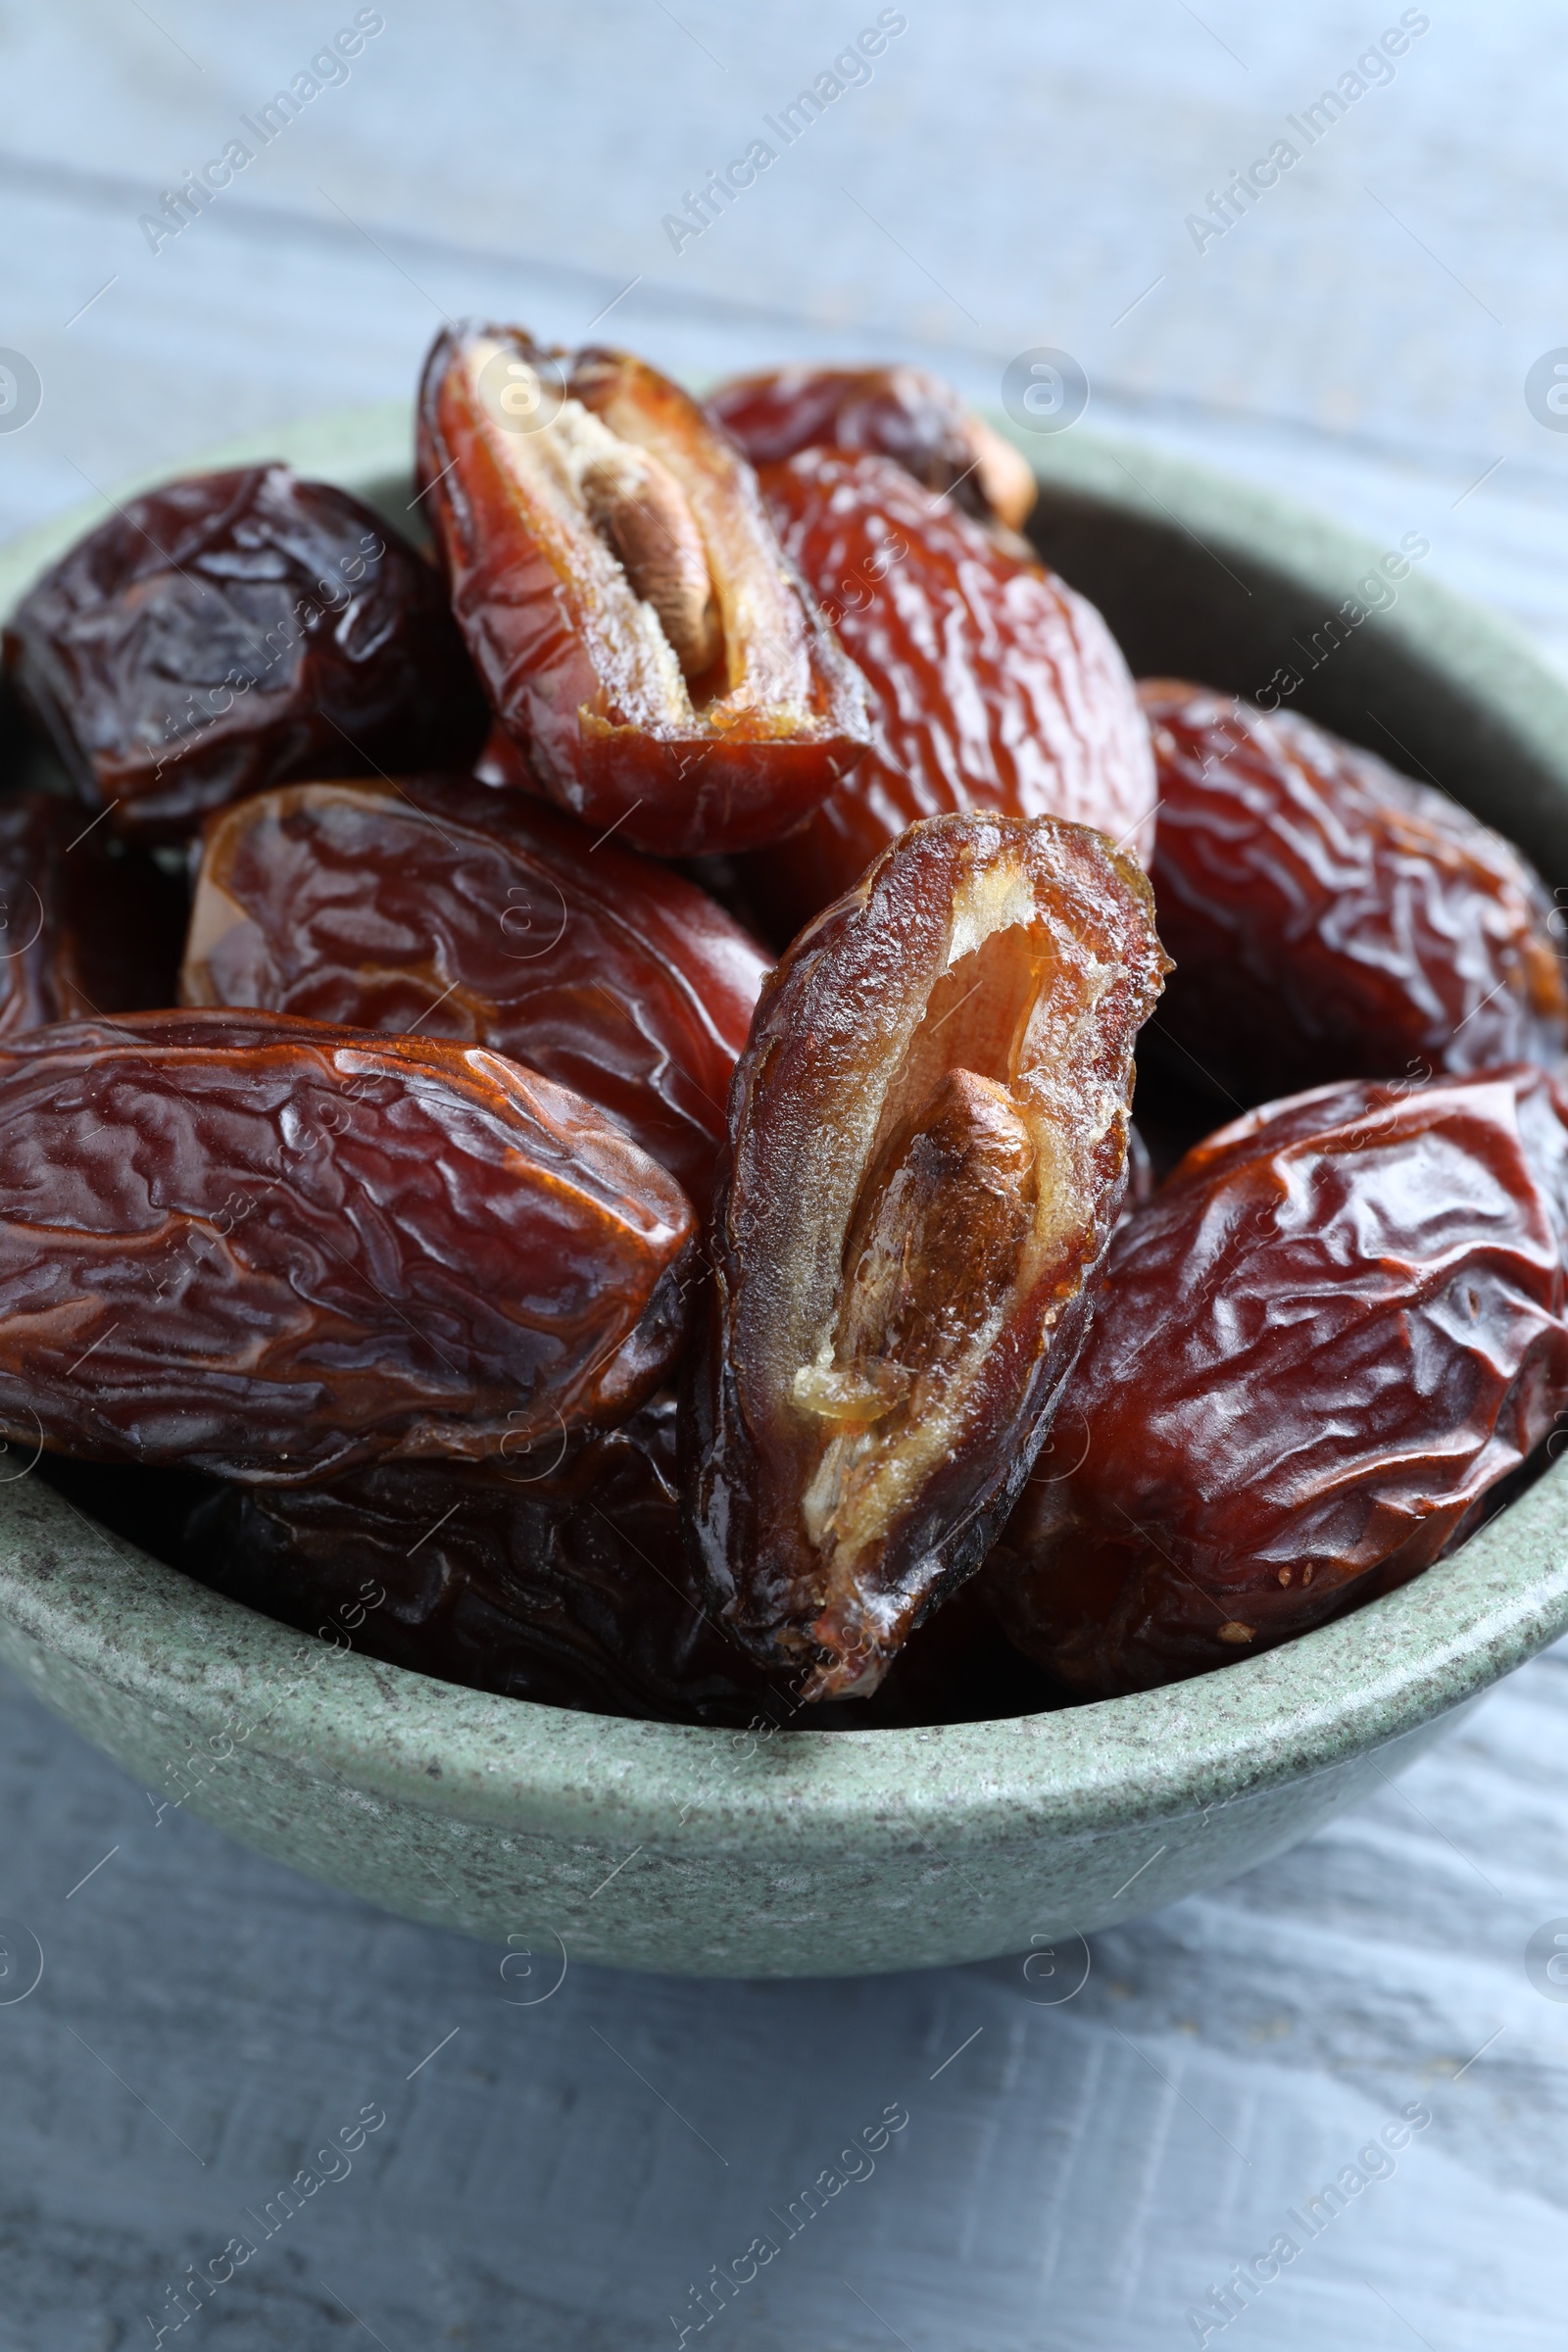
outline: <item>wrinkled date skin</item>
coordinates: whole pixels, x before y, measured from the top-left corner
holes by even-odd
[[[1568,1044],[1568,988],[1550,930],[1551,900],[1517,851],[1453,803],[1294,712],[1268,715],[1216,692],[1175,680],[1148,680],[1139,689],[1155,746],[1160,806],[1153,872],[1161,935],[1177,965],[1153,1034],[1166,1033],[1241,1105],[1345,1077],[1399,1077],[1481,1070],[1519,1058],[1554,1060]]]
[[[709,399],[709,413],[731,436],[756,467],[784,461],[809,446],[880,455],[896,461],[930,492],[949,494],[973,518],[1019,532],[1038,497],[1035,477],[1023,456],[967,407],[944,379],[914,366],[854,368],[791,365],[730,380]]]
[[[74,546],[23,599],[5,632],[5,660],[23,700],[40,722],[81,794],[124,836],[165,843],[185,837],[213,808],[290,777],[468,762],[484,736],[484,705],[435,570],[369,509],[343,491],[271,465],[185,477],[136,499]]]
[[[513,1056],[600,1105],[706,1206],[724,1131],[723,1101],[769,960],[707,894],[657,862],[594,837],[550,807],[457,777],[413,777],[391,784],[343,781],[293,785],[241,803],[208,824],[180,990],[185,1004],[248,1005],[354,1026],[462,1039]]]
[[[473,1466],[387,1462],[321,1486],[288,1489],[223,1486],[191,1513],[179,1564],[230,1597],[311,1632],[368,1584],[386,1597],[353,1632],[354,1645],[391,1664],[514,1697],[605,1713],[692,1721],[745,1722],[756,1711],[785,1716],[782,1685],[761,1675],[725,1640],[704,1608],[682,1549],[675,1481],[675,1401],[671,1394],[653,1399],[615,1430]]]
[[[849,780],[800,832],[749,865],[749,878],[779,941],[858,881],[870,860],[917,817],[982,807],[1020,816],[1053,815],[1095,827],[1143,856],[1152,844],[1155,794],[1148,735],[1122,657],[1097,611],[1053,574],[1002,552],[952,501],[934,500],[889,458],[808,450],[760,476],[780,536],[867,681],[873,705],[874,745]]]
[[[1568,1144],[1560,1101],[1544,1071],[1518,1066],[1409,1090],[1364,1083],[1320,1090],[1258,1109],[1194,1150],[1113,1244],[1095,1304],[1093,1330],[1057,1415],[1052,1443],[983,1575],[983,1591],[1015,1642],[1080,1696],[1153,1688],[1269,1648],[1402,1583],[1440,1557],[1490,1490],[1540,1445],[1568,1396],[1568,1346],[1560,1250]]]
[[[681,389],[634,358],[607,351],[545,352],[519,329],[470,326],[438,337],[426,367],[419,404],[417,460],[460,623],[496,713],[547,792],[598,832],[614,824],[631,843],[668,857],[695,857],[760,845],[791,829],[844,778],[869,740],[862,685],[782,554],[747,461]]]
[[[974,1569],[1023,1482],[1082,1340],[1090,1283],[1115,1223],[1125,1186],[1133,1043],[1164,969],[1143,870],[1086,827],[970,813],[918,823],[795,944],[765,986],[730,1098],[732,1154],[711,1220],[711,1313],[688,1386],[691,1535],[716,1608],[756,1658],[799,1662],[808,1698],[871,1691],[913,1627]]]
[[[387,1455],[483,1458],[579,1424],[619,1419],[667,1375],[679,1348],[693,1211],[675,1182],[582,1098],[486,1051],[338,1029],[273,1015],[196,1011],[60,1025],[8,1041],[0,1062],[0,1426],[13,1438],[90,1457],[190,1466],[262,1481],[306,1480]]]
[[[172,999],[183,924],[182,897],[151,859],[105,842],[101,828],[87,831],[79,806],[45,793],[29,792],[0,796],[0,1039],[62,1019],[170,1004]]]

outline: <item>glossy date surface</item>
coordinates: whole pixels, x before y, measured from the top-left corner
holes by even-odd
[[[692,1533],[710,1592],[735,1637],[760,1660],[796,1663],[811,1699],[872,1690],[911,1631],[975,1566],[1022,1482],[1082,1339],[1089,1288],[1125,1191],[1133,1042],[1157,994],[1163,965],[1143,870],[1085,827],[967,813],[915,825],[793,946],[765,986],[730,1099],[731,1156],[710,1222],[711,1307],[689,1373],[687,1481]]]
[[[1519,1058],[1555,1059],[1568,1044],[1568,995],[1545,889],[1517,851],[1450,800],[1296,713],[1267,714],[1214,691],[1174,680],[1149,680],[1139,688],[1155,746],[1160,806],[1153,873],[1161,935],[1177,965],[1156,1025],[1241,1104],[1341,1078],[1416,1076],[1479,1070]]]
[[[780,942],[822,906],[855,884],[870,861],[914,819],[972,807],[1019,816],[1053,815],[1098,828],[1122,847],[1147,856],[1153,829],[1154,783],[1148,735],[1122,656],[1097,611],[1053,574],[1003,552],[949,500],[934,500],[891,459],[810,450],[762,472],[763,491],[783,541],[871,690],[873,746],[846,781],[798,833],[750,863],[758,896]]]
[[[484,1050],[352,1031],[258,1012],[192,1011],[66,1024],[8,1040],[0,1056],[0,1426],[16,1440],[100,1459],[184,1464],[262,1481],[306,1480],[386,1455],[482,1458],[537,1444],[559,1429],[621,1418],[668,1373],[680,1347],[693,1212],[676,1183],[584,1099]]]
[[[39,792],[0,795],[0,1039],[58,1020],[169,1004],[172,1001],[183,920],[182,896],[150,858],[109,843],[76,804]]]
[[[960,399],[954,387],[928,370],[906,365],[859,368],[792,365],[731,379],[710,397],[707,408],[757,467],[778,463],[810,446],[892,458],[930,492],[947,494],[979,522],[998,521],[1014,532],[1020,529],[1037,500],[1035,475],[1022,456]]]
[[[16,685],[87,802],[113,810],[109,822],[127,837],[170,842],[187,835],[213,808],[290,777],[466,762],[483,739],[484,707],[436,571],[368,508],[345,492],[272,465],[184,477],[135,499],[79,542],[31,588],[5,628],[5,661]]]
[[[1568,1397],[1562,1254],[1568,1140],[1561,1099],[1544,1071],[1521,1066],[1412,1089],[1365,1084],[1327,1088],[1262,1107],[1194,1150],[1113,1243],[1096,1300],[1092,1330],[1042,1460],[984,1574],[983,1591],[1017,1643],[1081,1697],[1151,1688],[1264,1650],[1405,1581],[1437,1559],[1491,1490],[1540,1446]]]
[[[331,1022],[472,1042],[510,1055],[586,1097],[613,1118],[704,1206],[724,1134],[723,1102],[769,959],[710,897],[663,865],[595,837],[550,807],[460,777],[407,777],[395,783],[346,781],[293,785],[241,803],[208,824],[180,990],[187,1004],[252,1005]]]
[[[626,841],[667,857],[697,857],[767,843],[798,823],[850,770],[868,739],[861,683],[782,555],[748,463],[681,388],[631,356],[589,348],[574,355],[542,350],[520,328],[469,326],[442,333],[428,358],[419,402],[417,461],[460,624],[500,723],[518,745],[544,790],[597,832],[614,824]]]

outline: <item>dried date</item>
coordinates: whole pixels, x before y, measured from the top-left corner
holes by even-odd
[[[1157,1686],[1254,1654],[1336,1617],[1425,1570],[1462,1533],[1485,1495],[1540,1445],[1568,1396],[1562,1256],[1568,1144],[1562,1102],[1544,1071],[1518,1066],[1411,1089],[1363,1083],[1321,1089],[1254,1111],[1193,1151],[1111,1245],[1087,1346],[1060,1404],[1051,1463],[1042,1460],[984,1574],[982,1589],[1015,1642],[1079,1696],[1105,1696]]]
[[[732,379],[710,396],[708,409],[757,467],[784,461],[809,446],[879,455],[895,460],[930,492],[948,494],[978,522],[999,522],[1011,532],[1018,532],[1037,501],[1034,472],[1017,450],[966,405],[943,378],[910,365],[858,368],[793,365]]]
[[[744,1722],[758,1712],[786,1721],[789,1701],[781,1682],[749,1665],[706,1613],[682,1548],[676,1482],[674,1396],[655,1397],[616,1429],[483,1465],[390,1461],[313,1488],[220,1487],[196,1504],[185,1527],[179,1564],[230,1597],[311,1632],[368,1581],[387,1596],[356,1632],[356,1644],[388,1663],[513,1697],[606,1713],[688,1721]]]
[[[177,1494],[141,1493],[175,1474],[53,1463],[49,1474],[84,1507],[231,1599],[396,1666],[532,1702],[626,1716],[752,1728],[764,1735],[804,1720],[786,1676],[758,1667],[725,1638],[707,1606],[681,1542],[673,1394],[664,1392],[617,1427],[488,1465],[388,1462],[314,1487],[254,1487],[183,1476]],[[812,1707],[812,1730],[937,1723],[1035,1711],[1043,1685],[966,1590],[909,1642],[875,1696]]]
[[[181,839],[214,808],[289,777],[362,773],[381,766],[465,765],[483,740],[484,705],[434,569],[360,500],[272,465],[185,477],[135,499],[74,546],[22,600],[4,633],[5,662],[23,700],[45,730],[80,793],[123,834],[152,842]]]
[[[1551,900],[1519,852],[1451,801],[1294,712],[1269,715],[1211,690],[1173,680],[1149,680],[1139,688],[1156,751],[1160,810],[1153,872],[1161,935],[1177,965],[1155,1029],[1241,1105],[1342,1078],[1471,1072],[1524,1057],[1551,1062],[1568,1047],[1568,987],[1550,931]]]
[[[27,792],[0,797],[0,1039],[62,1019],[170,1004],[172,999],[183,917],[183,897],[150,858],[109,843],[75,804],[43,793]]]
[[[706,1205],[724,1130],[723,1102],[768,959],[708,895],[657,862],[594,837],[550,807],[458,777],[411,777],[395,783],[301,783],[245,801],[208,823],[180,989],[186,1004],[250,1005],[346,1025],[463,1039],[510,1055],[595,1102]]]
[[[746,460],[680,388],[636,359],[608,351],[545,352],[518,328],[466,327],[440,336],[426,366],[419,406],[418,464],[461,626],[501,723],[521,749],[544,789],[597,831],[615,824],[632,843],[665,856],[703,856],[766,843],[795,825],[846,776],[868,739],[861,683],[782,555]]]
[[[1156,997],[1163,964],[1143,871],[1086,827],[973,812],[918,823],[795,943],[765,986],[730,1098],[731,1155],[711,1218],[711,1310],[688,1385],[690,1526],[710,1592],[735,1637],[761,1662],[796,1662],[811,1699],[872,1690],[914,1626],[974,1568],[1023,1481],[1082,1339],[1090,1284],[1125,1190],[1133,1039]]]
[[[762,473],[763,490],[786,549],[822,604],[871,690],[873,747],[832,798],[793,836],[751,863],[753,886],[779,941],[857,881],[872,858],[914,819],[967,807],[1023,816],[1052,815],[1090,825],[1146,856],[1152,838],[1154,783],[1147,733],[1122,657],[1097,611],[1053,574],[1004,553],[949,500],[933,500],[890,459],[809,450]]]
[[[519,791],[537,797],[546,797],[522,750],[499,724],[493,721],[480,752],[473,763],[474,776],[491,789],[501,788]]]
[[[584,1099],[492,1053],[251,1012],[194,1011],[58,1025],[10,1040],[0,1054],[0,1425],[8,1435],[91,1457],[191,1466],[263,1481],[308,1480],[383,1456],[493,1457],[573,1426],[618,1420],[668,1374],[681,1341],[693,1211],[676,1183]]]

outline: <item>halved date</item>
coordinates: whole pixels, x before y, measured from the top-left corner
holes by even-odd
[[[1153,870],[1161,933],[1177,966],[1154,1031],[1176,1041],[1184,1077],[1196,1061],[1233,1101],[1244,1104],[1339,1078],[1418,1076],[1480,1070],[1522,1057],[1553,1061],[1568,1044],[1568,987],[1550,930],[1551,900],[1518,851],[1450,800],[1296,713],[1266,714],[1205,687],[1153,679],[1139,687],[1157,758],[1160,815]]]
[[[680,388],[636,359],[604,350],[545,352],[518,328],[464,327],[439,336],[426,365],[419,406],[417,463],[451,582],[454,608],[501,723],[522,749],[545,790],[595,829],[623,826],[625,839],[665,856],[699,856],[766,843],[796,825],[848,772],[868,739],[861,683],[782,555],[747,461]]]
[[[24,792],[0,797],[0,1039],[62,1019],[168,1004],[172,998],[183,916],[183,896],[150,858],[109,843],[77,805],[41,792]]]
[[[916,818],[980,807],[1019,816],[1053,815],[1093,826],[1147,858],[1153,834],[1154,782],[1147,732],[1123,659],[1098,612],[1055,576],[1004,553],[950,500],[932,498],[892,459],[809,449],[761,474],[763,489],[782,539],[868,683],[874,723],[873,747],[832,798],[790,839],[750,863],[750,881],[781,943],[821,906],[854,885],[872,858]]]
[[[1105,1696],[1174,1681],[1265,1650],[1408,1580],[1461,1535],[1489,1491],[1540,1446],[1568,1397],[1568,1345],[1561,1253],[1568,1143],[1561,1101],[1544,1071],[1519,1066],[1412,1089],[1363,1084],[1327,1088],[1261,1108],[1195,1149],[1114,1241],[1095,1303],[1093,1330],[1058,1411],[1053,1442],[984,1572],[982,1589],[1015,1642],[1080,1696]]]
[[[214,808],[286,778],[467,761],[483,738],[484,705],[434,568],[368,508],[345,492],[272,465],[184,477],[135,499],[78,543],[22,599],[5,631],[4,658],[22,698],[41,723],[81,794],[122,833],[153,842],[181,839]]]
[[[733,1633],[760,1661],[797,1661],[810,1698],[872,1690],[912,1628],[977,1565],[1025,1477],[1083,1336],[1089,1284],[1114,1225],[1125,1185],[1133,1044],[1164,969],[1143,871],[1093,832],[1070,824],[970,813],[918,823],[795,943],[765,986],[730,1098],[732,1155],[713,1214],[711,1311],[689,1385],[691,1531],[711,1593]]]
[[[249,1005],[355,1026],[465,1039],[513,1056],[600,1105],[705,1205],[724,1129],[723,1102],[768,959],[710,898],[664,866],[590,835],[552,808],[459,777],[414,777],[391,783],[329,782],[294,785],[245,801],[208,825],[180,990],[185,1004]]]
[[[484,1458],[576,1425],[618,1420],[666,1376],[680,1347],[693,1211],[676,1183],[585,1100],[494,1054],[268,1015],[205,1011],[128,1015],[117,1022],[63,1024],[11,1040],[0,1056],[0,1424],[9,1436],[89,1457],[187,1465],[264,1481],[305,1480],[386,1455]]]
[[[950,494],[974,519],[1018,531],[1035,505],[1038,489],[1032,469],[1018,451],[962,402],[954,387],[932,372],[907,365],[857,368],[795,364],[729,380],[709,398],[709,413],[725,428],[755,466],[778,463],[810,446],[881,455],[895,460],[930,492]]]

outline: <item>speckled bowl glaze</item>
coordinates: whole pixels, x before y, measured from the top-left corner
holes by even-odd
[[[877,1972],[992,1956],[1099,1928],[1227,1878],[1304,1837],[1440,1736],[1490,1685],[1568,1629],[1568,1468],[1553,1469],[1454,1556],[1397,1592],[1287,1647],[1164,1690],[1038,1717],[924,1731],[738,1735],[573,1714],[470,1691],[336,1650],[212,1594],[93,1525],[12,1455],[0,1467],[0,1658],[164,1803],[183,1803],[254,1847],[400,1913],[513,1946],[505,1973],[519,2003],[548,1997],[570,1960],[698,1974],[775,1976]],[[1250,695],[1302,653],[1382,552],[1283,501],[1145,449],[1072,433],[1030,444],[1042,480],[1041,548],[1104,609],[1138,672],[1186,672]],[[1296,705],[1442,784],[1520,842],[1553,883],[1568,879],[1568,691],[1519,637],[1412,571],[1392,609],[1364,621],[1305,679]],[[205,465],[276,456],[357,491],[408,529],[410,416],[402,407],[329,416],[207,456]],[[102,509],[68,515],[0,555],[0,612]]]

